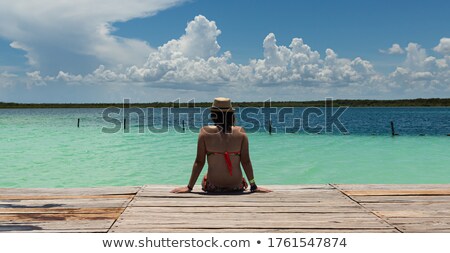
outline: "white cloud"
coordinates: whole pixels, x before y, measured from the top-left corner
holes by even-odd
[[[51,77],[42,78],[40,71],[34,71],[32,72],[27,72],[26,74],[28,78],[27,83],[27,87],[30,88],[34,85],[37,86],[43,86],[47,85],[46,82],[46,81],[50,81],[54,79]]]
[[[6,71],[0,73],[0,88],[5,88],[14,86],[15,80],[16,80],[18,76],[16,74],[12,74]]]
[[[37,65],[37,60],[38,56],[32,51],[32,49],[26,46],[19,42],[15,41],[14,41],[10,43],[10,47],[14,48],[15,49],[22,50],[26,52],[25,56],[28,60],[28,64],[33,65]]]
[[[56,82],[83,84],[97,84],[120,85],[127,87],[147,86],[201,91],[222,89],[241,90],[257,90],[262,93],[266,90],[283,90],[292,94],[294,90],[322,94],[343,94],[349,97],[353,94],[386,94],[390,92],[421,91],[450,92],[450,57],[446,52],[446,41],[444,37],[434,50],[447,55],[440,58],[428,55],[426,50],[416,43],[409,43],[405,50],[395,43],[386,53],[402,53],[406,54],[404,63],[397,67],[392,73],[384,74],[377,72],[371,62],[358,57],[352,59],[341,57],[332,49],[326,49],[323,55],[306,44],[302,38],[294,38],[288,46],[278,44],[274,34],[270,32],[262,42],[263,56],[258,59],[252,59],[246,64],[237,64],[232,61],[232,54],[228,51],[222,52],[218,40],[221,32],[215,23],[200,14],[188,23],[183,36],[169,41],[156,49],[149,50],[140,48],[140,54],[147,54],[147,60],[141,64],[128,62],[125,56],[115,55],[125,58],[122,65],[113,67],[99,63],[86,74],[71,71],[67,69],[61,69],[53,75],[42,77],[40,71],[28,72],[27,76],[33,85],[42,85],[48,82]],[[109,28],[104,26],[103,38],[114,40],[108,46],[120,41],[120,48],[126,48],[126,43],[121,39],[108,35]],[[27,50],[25,44],[13,43],[15,47]],[[139,46],[130,46],[138,51]],[[93,48],[97,52],[103,50]]]
[[[380,49],[382,50],[378,50],[383,53],[392,54],[403,54],[405,51],[401,48],[399,44],[395,43],[388,49],[386,50]]]
[[[205,84],[231,82],[239,69],[237,65],[233,63],[229,63],[231,56],[231,52],[226,52],[219,56],[217,55],[220,49],[217,39],[221,32],[217,27],[214,21],[210,21],[203,16],[199,15],[187,24],[186,33],[178,39],[172,40],[163,45],[149,55],[146,63],[142,66],[135,65],[128,68],[123,72],[129,80],[137,82],[176,83],[207,83]]]
[[[37,69],[57,74],[61,67],[67,71],[78,71],[82,67],[89,68],[103,64],[111,66],[118,64],[142,64],[152,49],[145,41],[120,37],[111,34],[114,29],[110,24],[120,21],[125,21],[135,18],[150,16],[160,11],[178,4],[184,0],[130,0],[125,3],[120,0],[86,0],[68,1],[46,0],[18,0],[12,1],[0,0],[0,37],[12,41],[11,47],[26,51],[27,60]]]
[[[406,49],[406,58],[403,66],[396,67],[396,70],[389,75],[389,81],[393,83],[398,87],[402,88],[407,91],[415,90],[428,91],[450,91],[450,68],[449,70],[450,57],[438,58],[432,56],[428,56],[426,50],[416,43],[409,43]]]
[[[440,39],[440,43],[434,48],[434,52],[435,51],[442,54],[450,55],[450,38],[445,38],[445,37]]]
[[[254,85],[261,86],[279,85],[308,86],[312,85],[326,87],[331,85],[342,86],[369,84],[378,81],[382,78],[374,69],[371,63],[358,57],[354,59],[341,58],[331,49],[326,50],[325,57],[321,58],[320,53],[311,49],[301,38],[294,38],[288,47],[277,44],[274,33],[268,34],[263,42],[264,58],[251,60],[247,65],[236,64],[231,61],[231,53],[227,51],[219,55],[220,46],[216,39],[221,33],[214,21],[210,21],[200,14],[187,24],[186,33],[178,39],[171,40],[154,51],[150,53],[146,63],[141,66],[135,65],[119,70],[111,70],[102,65],[92,73],[83,77],[83,81],[95,83],[117,82],[121,83],[134,82],[158,86],[174,87],[169,84],[179,84],[176,88],[185,89],[203,89],[208,86],[226,83],[232,86]],[[81,81],[78,77],[66,73],[58,75],[70,81]]]
[[[0,77],[3,78],[13,78],[18,76],[15,74],[9,73],[5,71],[5,72],[0,73]]]

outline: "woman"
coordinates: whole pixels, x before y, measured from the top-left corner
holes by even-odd
[[[176,188],[170,192],[176,193],[184,193],[191,192],[204,166],[206,156],[208,161],[208,170],[202,182],[202,189],[207,192],[242,192],[247,189],[248,185],[243,177],[240,165],[241,163],[250,184],[250,190],[253,192],[271,192],[270,190],[257,186],[254,179],[253,170],[249,154],[248,139],[243,128],[234,126],[234,111],[229,98],[216,98],[210,110],[214,126],[206,126],[201,129],[199,134],[196,159],[194,163],[192,173],[187,187]]]

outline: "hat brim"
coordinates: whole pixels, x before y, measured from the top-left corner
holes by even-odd
[[[234,112],[235,110],[235,109],[231,107],[230,109],[229,107],[227,108],[211,107],[209,108],[211,112]]]

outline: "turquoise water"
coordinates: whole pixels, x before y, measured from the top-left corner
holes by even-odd
[[[157,184],[175,184],[186,185],[195,155],[197,134],[192,132],[178,133],[173,131],[161,134],[149,133],[139,133],[132,123],[130,133],[119,132],[114,134],[102,133],[101,128],[106,125],[101,119],[100,109],[55,109],[51,110],[34,109],[30,110],[0,110],[0,187],[73,187]],[[390,127],[385,121],[380,128],[367,128],[375,131],[354,133],[350,130],[350,135],[334,134],[299,134],[279,133],[271,135],[261,132],[249,134],[251,156],[255,171],[255,177],[259,184],[351,183],[450,183],[450,138],[438,132],[448,130],[450,110],[443,109],[435,111],[437,116],[433,116],[433,111],[426,115],[430,131],[437,134],[418,135],[420,131],[393,137],[389,133],[379,134]],[[349,129],[359,129],[368,124],[366,120],[360,118],[360,126],[350,125]],[[81,128],[76,127],[76,118],[81,118]],[[371,109],[366,109],[366,113],[358,112],[373,117]],[[410,108],[409,112],[414,115],[414,108]],[[409,126],[414,124],[402,119]],[[398,129],[402,130],[401,124]]]

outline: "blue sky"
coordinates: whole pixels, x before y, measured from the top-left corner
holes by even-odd
[[[208,101],[217,96],[226,96],[238,100],[300,100],[321,99],[325,97],[382,99],[428,97],[450,97],[450,60],[449,1],[238,1],[130,0],[126,6],[121,1],[81,0],[74,3],[60,3],[54,0],[34,1],[19,0],[13,4],[0,0],[0,101],[29,102],[120,102],[124,97],[135,101],[170,101],[179,98],[187,100],[193,98],[199,101]]]

